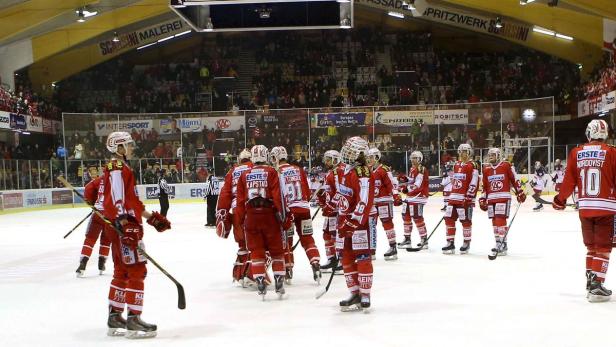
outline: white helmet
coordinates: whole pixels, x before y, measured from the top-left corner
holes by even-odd
[[[358,136],[355,136],[348,139],[343,146],[340,152],[341,159],[343,163],[348,164],[353,164],[359,158],[361,153],[367,154],[368,148],[368,142],[364,139]]]
[[[540,161],[536,161],[535,164],[535,168],[537,168],[541,167],[541,162]]]
[[[370,148],[368,151],[367,156],[372,157],[374,157],[375,160],[378,161],[381,159],[381,153],[379,149],[375,147],[376,148]]]
[[[281,160],[287,160],[288,157],[286,149],[282,146],[276,146],[278,147],[273,147],[270,152],[270,160],[273,164],[277,164]]]
[[[464,143],[460,144],[457,151],[460,156],[463,152],[467,152],[470,159],[470,156],[471,158],[473,154],[473,150],[470,144]]]
[[[603,120],[599,119],[595,119],[590,121],[586,129],[586,136],[588,141],[595,140],[606,140],[609,132],[609,128],[607,122]]]
[[[560,159],[556,159],[554,163],[555,166],[561,165],[561,161]]]
[[[118,146],[123,145],[123,146],[129,143],[134,143],[134,142],[131,136],[128,132],[113,132],[109,134],[106,142],[106,146],[108,150],[112,153],[117,154]]]
[[[337,165],[340,161],[340,154],[338,151],[334,150],[329,150],[324,153],[324,162],[326,158],[330,158],[331,161],[333,166]]]
[[[263,145],[256,145],[251,148],[251,157],[253,162],[258,163],[266,163],[268,160],[268,156],[269,152],[267,148]]]
[[[411,160],[414,158],[415,158],[419,161],[417,162],[420,163],[423,161],[423,155],[421,151],[413,151],[410,156]]]
[[[502,156],[501,154],[501,150],[499,148],[493,147],[495,148],[490,148],[488,151],[488,159],[491,154],[494,154],[496,159],[496,162],[498,162],[500,161]]]
[[[238,157],[238,160],[240,163],[245,160],[250,160],[251,158],[251,152],[249,149],[245,148],[240,153]]]

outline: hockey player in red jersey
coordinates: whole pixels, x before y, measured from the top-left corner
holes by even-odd
[[[228,238],[232,228],[235,242],[238,244],[238,250],[232,272],[233,282],[239,282],[244,288],[248,281],[252,281],[253,277],[250,267],[249,257],[243,226],[235,212],[236,204],[237,183],[242,173],[252,167],[251,156],[250,150],[244,149],[239,155],[238,159],[239,163],[227,172],[217,201],[216,224],[216,231],[218,236],[222,238]]]
[[[104,231],[107,238],[111,240],[114,265],[114,271],[108,296],[109,300],[108,335],[112,336],[123,335],[129,338],[155,337],[157,329],[156,325],[146,323],[140,318],[143,307],[144,293],[144,280],[146,276],[146,266],[145,259],[138,250],[144,247],[143,240],[142,218],[146,218],[148,223],[161,232],[171,228],[169,221],[159,213],[146,211],[137,194],[133,172],[127,164],[127,159],[132,156],[133,140],[128,132],[113,132],[107,137],[106,146],[112,155],[110,162],[106,165],[101,185],[98,203],[102,201],[103,215],[122,231],[122,236],[113,227],[107,226]],[[128,319],[124,320],[121,315],[126,305],[128,309]]]
[[[406,185],[401,189],[406,195],[402,209],[402,216],[404,224],[404,240],[398,247],[407,249],[412,247],[411,240],[412,224],[413,220],[419,232],[421,242],[417,245],[423,249],[428,249],[427,236],[427,232],[423,215],[424,205],[427,203],[429,194],[429,174],[427,168],[422,165],[423,155],[420,151],[415,151],[411,153],[411,162],[412,166],[409,173]]]
[[[90,218],[88,225],[84,242],[82,248],[79,267],[76,271],[78,277],[83,277],[87,263],[92,253],[95,244],[100,235],[100,240],[98,265],[99,273],[102,275],[105,270],[105,265],[110,249],[110,243],[103,231],[105,227],[104,221],[97,215],[93,213]],[[88,205],[94,205],[98,199],[100,183],[103,178],[98,176],[98,168],[93,166],[88,169],[90,176],[93,179],[84,187],[84,197]],[[98,211],[102,211],[102,201],[95,206]]]
[[[393,205],[399,206],[402,205],[402,200],[398,191],[398,182],[393,176],[389,167],[381,163],[381,152],[376,148],[372,148],[368,150],[367,163],[371,170],[375,185],[375,194],[374,203],[378,218],[380,218],[390,246],[388,250],[384,255],[385,260],[397,260],[396,235],[393,220]],[[374,222],[374,228],[376,228],[376,219]],[[375,239],[376,242],[376,233],[374,233]]]
[[[276,170],[266,164],[268,160],[268,149],[262,145],[256,145],[251,148],[251,155],[254,166],[243,172],[237,184],[237,201],[236,212],[240,221],[244,225],[247,245],[250,255],[252,270],[259,294],[264,301],[267,289],[266,276],[266,252],[268,252],[272,260],[272,268],[274,276],[275,290],[280,299],[285,293],[284,285],[285,273],[285,265],[286,231],[293,225],[293,218],[291,213],[285,209],[280,188],[280,181]]]
[[[469,144],[461,144],[458,148],[459,159],[455,164],[453,169],[452,184],[452,188],[445,213],[445,222],[447,230],[446,235],[447,245],[441,249],[444,254],[455,254],[455,244],[454,244],[456,229],[455,223],[457,219],[461,222],[463,230],[464,241],[460,251],[461,254],[467,254],[469,250],[470,246],[472,230],[472,213],[477,192],[478,178],[478,169],[476,165],[472,160],[473,149]]]
[[[326,175],[324,183],[321,190],[317,192],[317,199],[322,211],[322,215],[324,220],[323,225],[323,237],[325,245],[325,250],[327,258],[327,263],[320,266],[321,270],[331,271],[338,266],[338,260],[336,254],[335,245],[337,229],[337,219],[338,215],[337,211],[330,203],[331,198],[335,192],[335,186],[333,185],[335,172],[340,162],[340,155],[338,151],[333,150],[329,150],[324,153],[323,164],[328,171]],[[341,268],[335,270],[342,270]]]
[[[573,149],[569,155],[562,185],[558,194],[554,199],[552,204],[555,209],[562,210],[567,206],[565,202],[577,186],[579,197],[579,216],[581,223],[583,240],[587,249],[586,262],[586,288],[588,293],[587,297],[589,302],[603,302],[609,300],[612,292],[603,286],[608,268],[610,255],[613,244],[613,237],[615,229],[616,199],[616,148],[605,143],[609,130],[608,125],[604,120],[594,119],[588,125],[586,131],[588,142]]]
[[[287,163],[288,155],[284,147],[279,146],[271,149],[270,156],[271,162],[278,172],[280,177],[280,188],[283,194],[284,198],[283,202],[290,211],[293,216],[295,229],[298,235],[312,269],[314,280],[319,284],[321,278],[320,263],[320,255],[315,243],[313,236],[313,230],[309,204],[310,196],[310,192],[306,172],[298,166]],[[287,232],[287,244],[285,261],[286,269],[286,283],[290,285],[293,274],[294,259],[292,247],[293,247],[293,225]]]
[[[513,187],[518,202],[523,203],[526,198],[520,183],[515,176],[515,171],[509,162],[501,160],[502,156],[499,148],[490,148],[488,152],[488,160],[489,164],[484,167],[482,171],[482,178],[483,192],[478,204],[482,210],[488,212],[488,216],[492,221],[493,229],[496,245],[492,250],[493,254],[506,255],[508,249],[505,237],[507,233],[507,219],[510,213],[511,197],[510,191]]]
[[[368,143],[360,137],[351,137],[345,143],[341,151],[341,159],[344,164],[338,167],[335,183],[336,191],[332,201],[339,213],[338,222],[338,237],[336,245],[337,251],[341,256],[346,283],[351,293],[349,298],[340,302],[341,311],[346,311],[356,308],[368,310],[370,306],[370,293],[372,285],[373,271],[371,255],[371,238],[369,230],[369,215],[374,202],[374,182],[370,170],[366,164],[366,154],[368,150]]]

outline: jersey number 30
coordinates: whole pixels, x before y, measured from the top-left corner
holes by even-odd
[[[588,168],[586,169],[581,169],[580,173],[581,183],[581,196],[585,196],[594,197],[599,195],[600,191],[601,172],[599,168]]]

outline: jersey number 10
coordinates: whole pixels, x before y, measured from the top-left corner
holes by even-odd
[[[601,172],[599,168],[588,168],[580,170],[581,185],[581,189],[580,196],[594,197],[598,196],[600,192],[600,188]]]

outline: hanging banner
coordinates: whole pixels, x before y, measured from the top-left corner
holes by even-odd
[[[433,124],[433,110],[422,110],[418,111],[375,111],[375,120],[376,124],[382,125],[393,126],[412,126],[416,122],[421,122],[429,124]]]
[[[0,129],[9,129],[11,128],[10,113],[2,111],[0,111]]]
[[[118,35],[119,42],[114,42],[112,37],[97,44],[101,56],[114,56],[135,48],[154,42],[161,39],[174,36],[174,35],[191,29],[188,26],[183,20],[177,19],[168,21],[144,28],[124,33]]]
[[[603,49],[613,53],[614,58],[616,62],[616,21],[605,18],[603,18]]]
[[[95,122],[95,134],[98,136],[106,136],[113,132],[118,131],[125,131],[130,133],[134,129],[138,131],[144,130],[149,131],[153,129],[153,120],[131,120],[129,121],[99,121]]]
[[[203,125],[202,118],[184,118],[177,120],[177,127],[179,127],[182,133],[183,132],[201,132],[203,129]]]
[[[27,130],[33,132],[43,132],[43,124],[42,117],[36,116],[28,115],[26,116],[27,122]]]
[[[468,124],[468,109],[456,109],[452,110],[434,110],[434,124]]]
[[[613,91],[606,94],[600,96],[588,98],[579,102],[578,103],[578,117],[588,116],[596,114],[601,113],[607,112],[616,108],[616,91]]]
[[[239,129],[244,126],[244,116],[230,116],[226,117],[204,117],[200,119],[204,128],[210,129],[226,131],[235,131]]]
[[[27,128],[27,124],[25,116],[13,113],[11,113],[10,116],[10,125],[11,129],[20,130],[26,130]]]
[[[365,126],[366,112],[360,112],[356,113],[348,112],[350,113],[344,112],[346,113],[317,113],[316,115],[317,127],[325,127],[334,126],[338,127],[359,126]]]
[[[43,118],[42,121],[42,129],[43,133],[50,134],[54,134],[54,128],[53,121],[49,119],[45,118]]]

